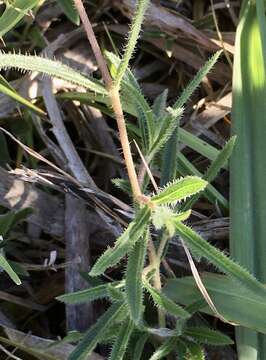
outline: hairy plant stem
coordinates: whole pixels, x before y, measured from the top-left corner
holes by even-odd
[[[120,99],[119,90],[119,86],[115,86],[112,79],[108,69],[104,58],[95,35],[92,25],[88,17],[85,9],[83,5],[82,0],[74,0],[76,7],[78,11],[85,30],[100,70],[107,89],[108,90],[111,103],[116,119],[119,131],[120,139],[129,179],[131,185],[134,198],[137,202],[141,203],[145,198],[142,194],[138,181],[137,176],[135,169],[127,133],[125,120]]]
[[[131,40],[129,40],[130,45],[126,52],[126,56],[119,70],[118,82],[113,81],[100,48],[90,21],[83,5],[82,0],[74,0],[74,1],[93,51],[107,89],[112,107],[116,118],[124,157],[129,179],[132,189],[134,200],[140,204],[147,203],[148,199],[142,192],[139,183],[133,160],[128,137],[125,120],[121,103],[119,91],[120,91],[120,82],[134,48],[134,42],[136,43],[140,29],[140,25],[143,19],[144,13],[149,1],[145,0],[140,0],[139,7],[136,12],[137,21],[135,18],[133,24],[137,22],[137,31],[132,31],[132,35]],[[150,239],[148,244],[150,266],[155,269],[155,273],[153,279],[154,286],[157,290],[161,290],[160,263],[160,258],[156,252],[152,239]],[[158,309],[158,319],[160,327],[165,327],[165,313],[160,309]]]

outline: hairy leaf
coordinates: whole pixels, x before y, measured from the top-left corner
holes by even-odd
[[[105,251],[102,255],[97,261],[90,272],[90,276],[96,276],[101,274],[108,268],[118,263],[122,257],[123,257],[131,250],[134,245],[143,234],[148,223],[150,216],[150,210],[145,205],[137,214],[135,220],[130,223],[128,227],[125,231],[117,240],[114,247],[109,249]]]

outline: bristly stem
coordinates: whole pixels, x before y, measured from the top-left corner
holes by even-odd
[[[84,8],[82,0],[74,0],[75,5],[77,9],[85,30],[89,41],[91,45],[94,54],[98,65],[102,75],[104,81],[108,90],[110,90],[113,84],[111,76],[107,67],[106,62],[103,56],[97,40],[91,23],[87,15],[85,8]]]
[[[115,84],[112,79],[104,58],[95,35],[93,28],[83,5],[82,0],[74,0],[76,7],[78,11],[89,41],[91,45],[93,51],[100,70],[107,89],[109,91],[109,95],[118,126],[123,153],[127,169],[129,180],[132,188],[133,196],[135,200],[141,203],[145,198],[142,194],[139,184],[133,160],[126,128],[126,124],[123,112],[119,94],[120,89],[119,84]],[[140,29],[137,31],[132,32],[136,43]],[[136,47],[131,40],[131,47]]]

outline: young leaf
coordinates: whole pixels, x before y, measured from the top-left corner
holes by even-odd
[[[207,185],[206,181],[200,178],[191,176],[192,177],[187,177],[179,179],[174,182],[170,183],[164,188],[156,195],[151,198],[152,202],[157,205],[170,204],[174,204],[205,189]]]
[[[134,324],[131,320],[127,319],[122,325],[118,334],[111,353],[109,360],[122,360],[126,351],[129,340],[133,330],[134,330]]]
[[[234,343],[229,337],[216,330],[211,329],[206,327],[189,327],[184,331],[183,335],[191,337],[201,344],[206,344],[220,346],[230,345]]]
[[[180,222],[176,222],[176,230],[179,236],[184,240],[187,245],[196,255],[205,257],[208,260],[222,271],[230,276],[235,280],[240,283],[249,290],[257,294],[265,297],[266,293],[266,287],[255,278],[251,274],[220,251],[206,241],[199,235],[190,228]]]
[[[161,94],[157,96],[153,104],[152,108],[155,119],[155,120],[161,118],[165,115],[165,111],[167,102],[168,93],[168,89],[165,89]]]
[[[125,231],[117,240],[114,247],[109,249],[105,251],[102,255],[97,261],[90,272],[90,276],[96,276],[101,274],[108,268],[118,263],[122,257],[126,255],[142,235],[149,220],[150,216],[150,210],[145,205],[137,214],[135,220],[131,222]]]
[[[178,305],[169,298],[162,293],[155,289],[146,281],[144,281],[144,286],[151,296],[154,302],[159,308],[163,309],[167,312],[174,316],[176,316],[184,319],[188,319],[190,316],[190,314],[184,310],[181,306]]]
[[[93,79],[89,79],[70,67],[57,61],[52,60],[36,56],[25,55],[0,52],[0,69],[16,69],[24,71],[34,71],[46,74],[46,75],[64,80],[71,83],[78,85],[95,92],[103,95],[107,95],[107,92],[101,83]]]
[[[102,315],[94,325],[90,327],[90,328],[85,334],[82,340],[75,349],[69,356],[68,360],[87,360],[89,356],[98,343],[102,340],[104,333],[110,325],[114,322],[121,312],[125,312],[126,308],[125,304],[115,303]]]
[[[177,340],[175,337],[171,337],[168,339],[160,346],[158,348],[153,354],[150,358],[149,360],[158,360],[163,359],[174,350],[177,345]]]
[[[8,262],[4,256],[0,254],[0,268],[7,272],[7,273],[10,277],[17,285],[21,285],[21,281]]]
[[[149,237],[149,233],[147,230],[145,235],[138,240],[129,254],[127,267],[126,274],[126,283],[125,287],[126,293],[126,300],[129,306],[130,315],[134,323],[138,324],[141,319],[141,316],[143,311],[143,307],[142,300],[143,302],[142,279],[142,272],[145,260],[147,245]]]

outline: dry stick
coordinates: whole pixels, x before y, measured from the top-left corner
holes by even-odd
[[[109,92],[110,99],[116,119],[119,131],[120,139],[129,179],[132,188],[134,199],[140,202],[147,200],[141,191],[135,169],[126,128],[126,125],[121,103],[119,93],[119,88],[112,86],[114,85],[105,61],[100,48],[97,41],[90,21],[86,13],[85,9],[81,0],[74,0],[77,9],[93,51],[100,70],[107,89]]]

